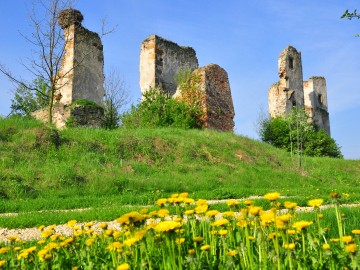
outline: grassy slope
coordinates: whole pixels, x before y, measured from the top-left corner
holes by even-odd
[[[59,140],[51,130],[38,122],[21,119],[0,120],[0,212],[22,212],[46,209],[66,209],[84,207],[119,207],[129,204],[142,206],[153,203],[155,199],[177,192],[189,192],[193,198],[239,198],[254,195],[262,195],[270,191],[278,191],[283,195],[295,197],[292,199],[303,205],[308,199],[316,197],[328,198],[328,194],[334,190],[349,193],[351,202],[360,201],[360,161],[342,160],[326,158],[304,158],[304,169],[298,170],[295,159],[291,159],[288,153],[265,144],[240,136],[208,130],[150,129],[128,130],[121,129],[113,131],[75,128],[61,131]]]

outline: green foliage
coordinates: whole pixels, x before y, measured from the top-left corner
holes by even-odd
[[[118,127],[119,125],[119,115],[118,110],[115,105],[113,100],[111,99],[106,99],[104,102],[104,117],[103,121],[102,126],[103,127],[107,129],[114,129]]]
[[[279,117],[271,119],[263,119],[260,125],[260,136],[261,140],[274,146],[298,154],[300,152],[308,156],[320,157],[325,156],[337,158],[342,158],[340,148],[336,143],[334,139],[329,136],[326,132],[322,130],[316,131],[313,125],[307,121],[307,117],[303,111],[294,111],[286,118]]]
[[[159,89],[153,88],[146,92],[143,96],[143,100],[138,105],[131,108],[130,112],[126,113],[121,116],[121,122],[123,127],[128,128],[151,127],[172,127],[188,129],[191,128],[201,128],[201,123],[200,119],[201,113],[200,109],[196,106],[190,106],[184,102],[170,97]]]
[[[73,100],[71,106],[75,106],[77,105],[87,107],[89,107],[98,108],[102,106],[100,106],[95,102],[90,100],[84,99],[75,99],[77,100]]]
[[[350,12],[349,13],[348,8],[341,17],[342,19],[345,18],[349,19],[350,21],[352,18],[356,18],[360,19],[360,14],[358,14],[356,9],[355,8],[354,12]]]
[[[38,91],[31,90],[27,88],[20,84],[16,90],[15,89],[14,97],[11,101],[11,109],[13,114],[24,116],[29,116],[31,112],[38,110],[47,106],[49,102],[49,89],[43,79],[39,78],[34,80],[30,88],[34,88],[38,90]]]

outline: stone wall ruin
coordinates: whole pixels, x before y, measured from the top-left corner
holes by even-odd
[[[65,49],[61,64],[60,70],[56,76],[58,77],[54,101],[53,122],[57,127],[61,128],[65,126],[70,117],[77,119],[76,123],[81,126],[85,126],[100,127],[103,113],[103,107],[102,109],[104,94],[104,70],[103,72],[104,63],[103,48],[101,40],[98,34],[88,30],[81,25],[83,17],[80,11],[73,9],[64,9],[59,14],[58,22],[64,32]],[[90,111],[86,106],[70,106],[75,100],[86,100],[94,102],[100,106],[92,106]],[[47,111],[35,112],[33,116],[43,121],[47,121]],[[79,120],[81,115],[84,120]]]
[[[271,86],[268,92],[268,110],[271,118],[288,115],[294,107],[299,108],[303,108],[312,122],[320,129],[325,130],[330,136],[330,125],[328,109],[326,82],[324,77],[312,77],[307,81],[303,81],[302,69],[301,52],[298,52],[293,46],[287,46],[281,53],[278,59],[278,72],[280,79],[279,81]]]
[[[152,35],[143,41],[141,45],[140,60],[140,85],[142,93],[144,93],[151,88],[158,87],[163,91],[175,98],[182,98],[181,93],[174,78],[179,71],[184,71],[189,70],[200,76],[200,83],[199,88],[202,93],[201,107],[204,113],[203,118],[204,127],[225,131],[232,131],[234,127],[234,123],[233,119],[235,115],[227,72],[217,65],[212,64],[198,69],[198,62],[194,48],[180,46],[173,42],[164,39],[156,35]]]
[[[140,56],[140,86],[142,93],[144,93],[151,88],[155,87],[159,87],[168,94],[172,96],[175,94],[177,87],[174,77],[181,70],[186,70],[188,69],[192,71],[198,67],[198,62],[194,48],[179,45],[173,42],[160,37],[156,35],[151,35],[142,42]]]

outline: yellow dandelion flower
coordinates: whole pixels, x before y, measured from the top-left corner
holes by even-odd
[[[313,199],[308,201],[308,205],[312,207],[320,207],[323,203],[323,199]]]
[[[360,230],[359,229],[355,229],[351,231],[353,232],[352,233],[356,235],[360,235]]]
[[[172,198],[178,198],[179,196],[179,194],[175,193],[176,194],[172,194],[171,197]]]
[[[191,255],[195,254],[196,250],[195,252],[195,249],[189,249],[188,252],[189,255]]]
[[[209,217],[213,217],[219,214],[220,212],[216,210],[210,210],[206,212],[205,215]]]
[[[27,252],[21,252],[17,257],[18,260],[24,259],[28,257],[29,253]]]
[[[227,199],[227,204],[229,207],[234,206],[236,206],[240,204],[240,202],[232,199],[228,200]]]
[[[294,250],[295,248],[295,243],[288,243],[290,244],[286,244],[285,243],[284,248],[290,250]]]
[[[225,219],[219,219],[217,220],[212,223],[211,222],[211,226],[215,226],[220,227],[225,225],[229,223],[229,220]]]
[[[247,226],[247,221],[244,219],[239,219],[239,220],[236,224],[237,226],[242,227],[242,228]]]
[[[286,213],[288,214],[282,214],[284,215],[277,216],[277,219],[281,220],[281,221],[286,223],[289,222],[292,216],[290,213]]]
[[[197,204],[198,206],[203,205],[208,205],[208,204],[207,200],[202,199],[198,199],[200,200],[197,200]]]
[[[206,204],[201,204],[203,205],[199,205],[195,208],[195,212],[198,214],[205,213],[207,211],[208,207],[208,205]]]
[[[331,237],[330,242],[336,243],[340,241],[340,239],[338,238],[332,238]]]
[[[74,242],[74,238],[72,237],[70,237],[66,239],[63,241],[67,244]]]
[[[168,215],[169,215],[169,210],[165,209],[159,209],[157,213],[158,217],[164,217]]]
[[[281,220],[280,219],[276,219],[275,224],[278,229],[283,229],[285,227],[285,223]]]
[[[76,225],[77,221],[75,220],[71,220],[67,222],[67,226],[72,227]]]
[[[112,235],[114,231],[112,229],[108,229],[104,231],[104,234],[108,236],[112,236]]]
[[[61,236],[58,232],[57,234],[51,235],[50,239],[53,241],[55,241],[61,237]]]
[[[72,270],[78,270],[79,267],[75,266],[74,267],[73,265]]]
[[[195,202],[195,200],[191,198],[184,198],[184,203],[187,204],[194,204]]]
[[[324,243],[322,246],[323,249],[326,250],[330,249],[330,245],[328,243]]]
[[[42,225],[37,228],[41,231],[45,228],[45,225]]]
[[[204,251],[208,251],[211,247],[210,245],[204,245],[200,247],[200,250]]]
[[[322,219],[324,215],[321,213],[320,213],[317,215],[319,219]]]
[[[2,247],[4,248],[0,248],[0,254],[3,254],[9,251],[11,249],[7,247]]]
[[[233,257],[234,256],[238,253],[236,250],[232,250],[228,251],[226,255],[229,256]]]
[[[352,236],[343,236],[342,239],[343,242],[347,244],[353,242],[353,240],[354,240]]]
[[[129,270],[130,269],[130,265],[127,263],[123,263],[125,264],[122,264],[116,267],[118,268],[115,269],[120,270]]]
[[[193,210],[187,210],[183,213],[186,215],[193,215],[195,211]]]
[[[21,247],[14,247],[13,249],[14,251],[18,251],[21,250]]]
[[[292,235],[296,234],[296,230],[289,229],[288,231],[287,229],[287,233],[288,235]]]
[[[46,241],[43,239],[36,242],[40,245],[41,245],[45,243]]]
[[[254,216],[260,215],[259,214],[262,209],[262,207],[256,206],[250,206],[249,209],[249,213]]]
[[[44,248],[44,249],[51,250],[55,249],[59,247],[59,244],[57,243],[51,242],[47,244]]]
[[[162,199],[158,199],[156,202],[157,205],[162,206],[166,204],[167,203],[167,199],[165,198],[160,198]]]
[[[125,246],[131,247],[132,246],[136,244],[134,243],[137,243],[140,239],[136,237],[134,237],[124,240],[124,242],[123,242]]]
[[[154,229],[155,231],[160,232],[167,232],[172,231],[181,227],[183,225],[179,222],[173,221],[164,221],[159,223],[154,227]]]
[[[300,231],[307,228],[314,223],[311,221],[302,221],[304,220],[296,222],[292,225],[292,228],[294,228],[298,230],[299,231]]]
[[[251,241],[255,239],[255,237],[253,236],[248,236],[248,239]]]
[[[273,239],[273,238],[281,236],[282,235],[278,232],[272,232],[274,233],[270,233],[268,236],[268,239]]]
[[[201,242],[205,239],[203,237],[197,236],[199,237],[195,237],[191,240],[193,240],[193,242]]]
[[[276,192],[270,192],[272,193],[268,193],[264,195],[264,198],[270,201],[274,201],[278,199],[280,197],[280,193]]]
[[[218,233],[219,232],[215,230],[211,230],[210,233],[212,235],[217,235]]]
[[[4,266],[6,264],[6,260],[0,260],[0,268]]]
[[[353,243],[351,244],[349,244],[345,246],[345,251],[349,253],[355,253],[357,250],[357,245]]]
[[[268,211],[264,212],[266,211],[260,213],[261,224],[264,226],[270,225],[273,221],[274,223],[275,217],[275,213],[271,211]]]
[[[108,250],[115,250],[119,248],[124,247],[122,246],[124,245],[119,242],[113,242],[109,244],[106,248]],[[91,242],[90,246],[92,244]]]
[[[225,217],[235,217],[235,212],[231,211],[226,211],[222,213],[222,216]]]
[[[250,200],[246,200],[245,199],[244,204],[248,206],[253,205],[254,201]]]
[[[100,228],[104,230],[107,229],[108,225],[107,223],[101,223],[99,226]]]
[[[94,222],[89,222],[85,223],[84,227],[85,225],[85,227],[89,227],[89,228],[93,226],[94,224]]]
[[[288,209],[293,209],[297,208],[297,203],[293,202],[285,201],[284,204],[285,208]]]
[[[229,234],[228,233],[228,230],[221,229],[223,230],[219,230],[218,234],[222,236],[225,235]]]
[[[184,198],[188,197],[188,193],[186,192],[182,192],[184,193],[180,193],[179,196],[180,198]]]
[[[177,238],[176,241],[177,244],[181,244],[185,242],[185,238]]]
[[[8,236],[6,237],[8,241],[12,242],[16,241],[19,237],[18,235],[11,235],[13,236]]]
[[[175,202],[175,198],[171,197],[172,198],[168,198],[167,201],[168,203],[173,204]]]

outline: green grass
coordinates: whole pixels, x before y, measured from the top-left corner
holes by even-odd
[[[91,207],[96,209],[121,208],[125,205],[141,206],[150,205],[158,198],[165,197],[178,192],[189,192],[191,197],[209,199],[243,198],[254,195],[262,195],[271,191],[277,191],[304,206],[308,199],[321,197],[327,202],[331,191],[350,194],[349,202],[360,202],[360,161],[325,158],[303,158],[303,169],[298,169],[296,159],[292,159],[288,153],[263,143],[230,133],[218,132],[211,130],[151,129],[119,129],[110,131],[101,129],[71,128],[61,131],[57,131],[34,120],[14,118],[0,120],[0,213],[16,212],[23,213],[44,210],[70,209]]]

